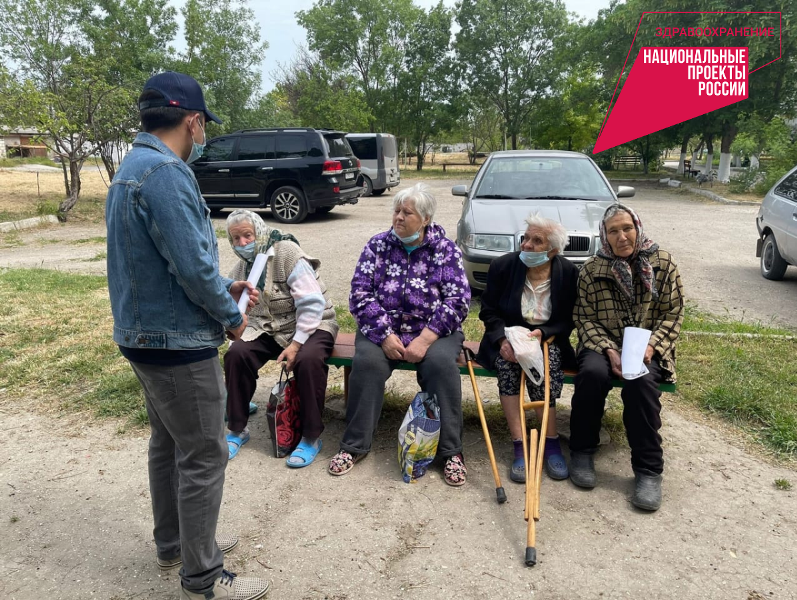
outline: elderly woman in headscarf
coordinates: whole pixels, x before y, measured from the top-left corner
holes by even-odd
[[[651,331],[643,361],[649,373],[635,379],[625,381],[621,395],[623,403],[623,419],[630,448],[635,485],[631,502],[640,509],[654,511],[661,506],[661,482],[664,463],[662,449],[659,384],[663,381],[675,382],[675,346],[683,319],[684,303],[682,285],[677,266],[671,255],[646,236],[639,218],[631,208],[616,203],[607,209],[600,224],[601,248],[596,256],[587,261],[580,272],[574,317],[578,338],[578,370],[572,402],[570,447],[571,451],[570,478],[575,485],[589,489],[597,485],[593,457],[599,443],[599,430],[612,375],[622,377],[621,354],[625,327],[638,327]]]
[[[506,254],[492,262],[489,268],[486,287],[482,296],[480,318],[484,322],[485,331],[477,357],[479,363],[497,371],[500,401],[506,417],[513,444],[514,459],[510,471],[510,478],[517,482],[525,482],[525,462],[522,445],[522,429],[519,402],[521,371],[512,347],[505,334],[505,327],[521,326],[528,330],[529,337],[534,337],[541,343],[551,337],[555,338],[549,347],[550,408],[547,423],[541,428],[546,436],[543,464],[549,477],[556,480],[568,478],[567,464],[562,453],[556,427],[556,400],[560,397],[564,379],[563,367],[575,367],[575,354],[569,339],[573,326],[572,316],[576,295],[578,268],[561,255],[568,242],[567,231],[559,223],[533,212],[526,220],[527,228],[519,251]],[[539,386],[527,379],[527,390],[531,401],[545,400],[544,381]],[[542,410],[537,410],[538,418],[542,417]]]
[[[367,242],[357,263],[352,281],[349,308],[358,325],[349,389],[345,431],[337,454],[332,458],[328,470],[331,475],[344,475],[369,452],[382,407],[386,380],[401,361],[416,363],[418,383],[423,390],[436,396],[439,403],[441,428],[437,456],[445,459],[444,478],[449,485],[458,486],[465,484],[466,472],[462,451],[461,379],[457,361],[464,338],[461,326],[467,315],[471,296],[459,249],[446,235],[444,229],[433,221],[437,202],[425,184],[418,184],[396,194],[394,198],[392,228],[374,236]]]
[[[239,260],[230,273],[238,279],[247,280],[257,254],[265,254],[267,258],[265,270],[256,287],[261,291],[258,303],[249,313],[249,323],[241,339],[231,345],[223,360],[228,398],[227,402],[229,459],[234,458],[250,437],[248,427],[249,405],[256,388],[259,370],[269,359],[284,363],[286,370],[294,373],[300,402],[299,410],[302,426],[302,440],[286,461],[289,467],[300,468],[311,464],[321,448],[322,416],[325,400],[328,370],[325,360],[331,355],[338,331],[334,308],[326,293],[326,288],[318,273],[320,261],[304,253],[295,237],[270,227],[256,214],[247,210],[236,210],[227,217],[228,240]]]

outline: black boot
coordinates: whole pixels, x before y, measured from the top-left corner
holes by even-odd
[[[651,472],[635,471],[635,489],[631,500],[632,504],[638,508],[649,511],[655,511],[660,508],[662,499],[661,486],[662,476]]]
[[[578,487],[590,489],[594,488],[596,484],[596,474],[594,468],[594,459],[592,454],[587,454],[573,451],[571,452],[570,473],[570,479]]]

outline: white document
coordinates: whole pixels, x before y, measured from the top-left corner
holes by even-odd
[[[632,380],[646,375],[649,371],[645,365],[643,360],[651,335],[651,331],[645,329],[633,327],[626,327],[624,330],[623,342],[621,355],[622,371],[623,378],[627,380]]]
[[[258,254],[255,259],[247,281],[256,286],[264,270],[267,259],[267,254]],[[247,288],[241,294],[238,304],[239,311],[243,314],[245,314],[249,299],[249,293]]]

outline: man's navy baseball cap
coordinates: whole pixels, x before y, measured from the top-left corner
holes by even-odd
[[[188,75],[172,71],[167,71],[150,77],[144,86],[144,91],[153,90],[160,92],[164,98],[143,100],[139,104],[139,111],[156,107],[173,107],[193,111],[203,112],[208,120],[221,124],[222,122],[218,117],[208,110],[201,87],[195,79]]]

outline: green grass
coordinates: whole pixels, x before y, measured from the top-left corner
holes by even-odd
[[[477,172],[478,167],[466,170],[461,170],[447,169],[445,173],[441,167],[424,167],[421,171],[417,171],[414,166],[401,170],[401,179],[441,179],[472,180]]]
[[[18,166],[30,164],[40,164],[49,166],[58,167],[59,165],[50,159],[45,157],[32,157],[28,158],[0,158],[0,168],[12,168]]]
[[[774,482],[776,488],[782,491],[789,491],[792,489],[792,485],[789,480],[785,479],[776,479]]]
[[[217,239],[222,239],[226,240],[228,236],[227,237],[227,232],[225,227],[216,227],[215,232]]]
[[[101,252],[97,253],[94,257],[87,259],[86,258],[87,262],[97,262],[106,260],[108,254],[104,251]]]
[[[80,239],[78,239],[69,243],[77,245],[86,244],[106,244],[106,237],[102,236],[93,237]]]
[[[0,388],[4,388],[6,397],[19,400],[35,398],[42,408],[88,412],[99,417],[121,417],[134,427],[147,423],[140,386],[112,339],[112,323],[105,277],[71,274],[39,269],[0,270]],[[678,346],[679,393],[675,397],[734,424],[780,458],[797,458],[797,341],[780,339],[689,335],[692,330],[732,333],[782,334],[790,332],[772,326],[708,316],[691,307],[687,311],[682,337]],[[605,423],[614,439],[622,439],[621,405],[615,390],[609,398]],[[467,340],[479,340],[484,329],[478,318],[479,302],[476,298],[464,326]],[[356,324],[344,305],[335,309],[342,332],[355,332]],[[505,426],[499,405],[487,404],[488,419],[497,427]],[[403,413],[410,398],[388,398],[388,406]],[[465,407],[466,421],[475,427],[478,423],[476,407],[469,403]]]

